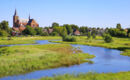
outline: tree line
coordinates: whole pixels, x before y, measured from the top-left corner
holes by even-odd
[[[92,28],[85,26],[83,26],[79,27],[78,25],[70,24],[59,25],[58,23],[54,22],[51,26],[47,27],[39,27],[33,28],[28,25],[26,26],[25,30],[21,32],[21,35],[29,35],[33,36],[37,35],[42,36],[58,36],[73,35],[75,34],[73,34],[75,30],[78,30],[80,32],[80,36],[87,36],[89,38],[91,37],[96,38],[97,35],[102,36],[104,35],[102,34],[108,34],[113,37],[130,37],[130,28],[126,29],[123,29],[121,26],[121,24],[117,24],[116,28],[104,28],[106,29],[100,28]],[[10,26],[9,28],[9,25],[7,21],[4,21],[0,22],[0,36],[13,36],[12,34],[13,30]],[[49,30],[52,29],[52,32],[49,33]]]

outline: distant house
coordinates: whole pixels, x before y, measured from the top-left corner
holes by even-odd
[[[48,32],[49,34],[53,32],[54,30],[50,28],[49,27]]]
[[[47,29],[43,29],[43,32],[51,34],[54,30],[51,28]]]
[[[73,34],[78,36],[79,34],[80,36],[80,31],[79,30],[75,30],[74,29]]]
[[[48,30],[47,29],[43,29],[43,32],[48,33]]]

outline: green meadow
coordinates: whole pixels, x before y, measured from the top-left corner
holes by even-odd
[[[94,58],[96,56],[85,53],[87,54],[82,54],[82,51],[78,49],[73,49],[73,47],[71,45],[67,44],[49,44],[45,45],[28,45],[20,46],[4,47],[0,48],[0,77],[11,75],[15,75],[29,72],[37,70],[46,69],[55,68],[63,66],[67,67],[73,65],[82,63],[87,62],[92,62],[88,59]],[[74,55],[73,52],[76,52]]]
[[[8,37],[0,37],[0,45],[4,45],[17,44],[34,44],[35,42],[35,40],[58,40],[62,38],[58,36],[53,37],[55,36],[51,37],[53,36],[43,36],[45,37],[41,36],[31,36],[29,37],[11,37],[11,40],[8,40]]]
[[[99,36],[96,37],[96,39],[92,39],[91,37],[91,39],[87,39],[87,37],[85,36],[77,36],[76,39],[77,41],[76,42],[72,42],[58,41],[51,41],[54,42],[68,44],[79,44],[84,45],[95,46],[109,48],[113,49],[117,49],[122,51],[124,51],[120,54],[126,56],[130,56],[130,38],[119,38],[113,37],[113,42],[109,43],[104,42],[103,38]]]

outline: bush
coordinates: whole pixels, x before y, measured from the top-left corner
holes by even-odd
[[[55,32],[52,32],[51,35],[54,36],[59,36],[59,33]]]
[[[5,37],[9,36],[8,35],[8,33],[6,31],[2,30],[0,32],[0,36]]]
[[[96,37],[96,34],[92,34],[93,39],[97,38]]]
[[[88,39],[92,38],[91,37],[91,33],[89,31],[87,34]]]
[[[108,43],[112,42],[113,41],[111,36],[108,34],[104,34],[103,37],[105,42]]]
[[[71,36],[62,36],[62,40],[65,41],[72,42],[76,42],[76,38]]]

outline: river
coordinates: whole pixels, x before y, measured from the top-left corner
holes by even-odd
[[[80,47],[81,50],[85,53],[94,54],[96,57],[93,59],[91,60],[95,63],[94,64],[82,63],[84,64],[69,66],[71,67],[63,67],[51,69],[44,70],[40,70],[32,72],[25,74],[10,76],[5,77],[1,78],[0,79],[1,80],[23,80],[34,79],[38,79],[44,77],[49,77],[55,75],[53,74],[57,75],[68,74],[75,74],[91,72],[104,73],[112,72],[114,73],[119,72],[130,71],[130,57],[126,56],[124,56],[120,55],[121,51],[113,49],[109,49],[100,47],[96,47],[84,45],[71,45],[74,47]],[[46,41],[48,40],[39,40],[35,42],[38,43],[33,45],[42,44],[41,45],[47,44],[51,44],[53,43]],[[31,45],[33,44],[22,44],[25,45]],[[13,45],[5,45],[8,46],[15,46]]]

